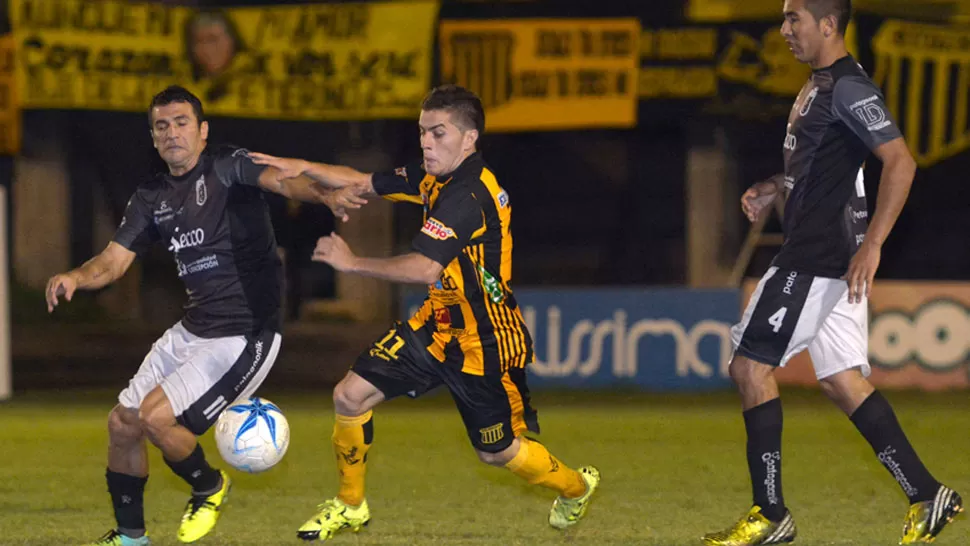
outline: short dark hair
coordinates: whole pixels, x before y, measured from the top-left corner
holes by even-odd
[[[463,130],[477,129],[480,136],[484,134],[485,128],[485,113],[480,98],[473,92],[463,87],[451,84],[446,84],[434,88],[427,94],[422,103],[422,110],[428,111],[437,110],[446,110],[455,117],[455,123]]]
[[[814,18],[818,21],[827,16],[834,16],[837,21],[837,31],[840,35],[844,36],[851,18],[852,10],[852,4],[851,0],[807,0],[806,5],[806,9],[811,12]]]
[[[199,98],[183,87],[178,85],[171,85],[155,95],[152,100],[149,110],[149,121],[153,124],[153,109],[157,106],[163,106],[174,103],[187,103],[191,105],[200,125],[205,120],[203,108],[202,104]]]

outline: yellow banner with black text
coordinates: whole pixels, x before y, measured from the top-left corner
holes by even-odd
[[[0,36],[0,155],[10,155],[18,153],[20,148],[21,122],[21,115],[13,71],[15,57],[14,40],[10,34]]]
[[[11,0],[11,24],[19,54],[15,71],[24,108],[70,108],[133,111],[145,110],[153,94],[168,84],[179,83],[198,93],[210,115],[302,120],[349,120],[413,117],[430,85],[433,35],[439,4],[435,1],[325,4],[203,10],[156,4],[136,4],[115,0]]]
[[[479,94],[486,109],[486,126],[491,131],[557,130],[583,128],[634,127],[637,120],[637,78],[640,24],[636,18],[615,19],[540,19],[459,21],[445,20],[440,24],[439,39],[442,79],[464,86]]]

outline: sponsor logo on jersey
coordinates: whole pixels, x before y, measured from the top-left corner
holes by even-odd
[[[188,275],[217,268],[219,265],[218,257],[214,254],[200,258],[187,264],[176,258],[177,271],[180,278]]]
[[[170,245],[168,250],[177,253],[183,249],[195,247],[201,245],[205,239],[205,232],[201,227],[181,234],[177,233],[170,238]],[[178,230],[176,227],[176,233]]]
[[[435,239],[442,240],[446,240],[453,237],[457,238],[454,230],[434,218],[428,218],[421,230],[421,232]]]
[[[892,121],[888,119],[886,114],[880,103],[878,95],[873,95],[865,99],[853,103],[850,107],[854,115],[862,121],[870,132],[878,131],[892,125]]]

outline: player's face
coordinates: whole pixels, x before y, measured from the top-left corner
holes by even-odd
[[[784,4],[784,22],[781,28],[781,32],[794,56],[801,62],[812,64],[819,56],[824,42],[824,38],[820,24],[805,6],[805,0],[786,0]]]
[[[204,147],[208,134],[208,123],[203,121],[200,125],[190,104],[186,102],[176,102],[161,106],[156,106],[152,111],[152,134],[154,145],[162,159],[171,167],[183,167],[194,163]]]
[[[478,131],[474,129],[463,130],[453,122],[451,113],[444,110],[422,110],[419,121],[420,141],[423,154],[424,168],[426,172],[434,176],[438,176],[452,172],[470,155],[475,151],[475,143],[478,137]]]

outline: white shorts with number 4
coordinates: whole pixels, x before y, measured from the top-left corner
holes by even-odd
[[[859,368],[866,377],[871,372],[867,357],[868,339],[868,300],[864,297],[860,303],[848,303],[848,286],[845,280],[822,277],[771,267],[761,279],[751,297],[740,322],[731,329],[734,353],[768,365],[783,366],[794,356],[807,348],[815,368],[816,377],[820,380],[849,369]]]

